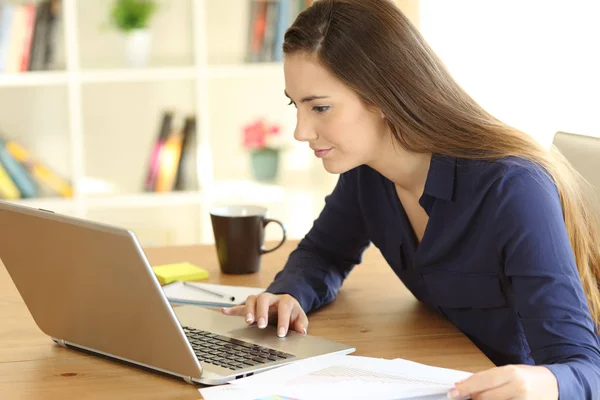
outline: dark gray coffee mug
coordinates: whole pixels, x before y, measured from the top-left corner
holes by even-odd
[[[283,245],[286,239],[286,230],[284,225],[278,220],[266,218],[267,209],[259,206],[243,205],[218,206],[210,211],[212,225],[216,249],[221,271],[227,274],[245,274],[257,272],[260,268],[260,263],[262,254],[274,251]],[[281,241],[271,249],[264,249],[265,226],[272,221],[280,225],[283,235]]]

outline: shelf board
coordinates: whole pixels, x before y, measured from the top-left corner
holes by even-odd
[[[207,200],[219,203],[245,203],[258,202],[265,203],[281,201],[285,197],[286,189],[283,185],[274,183],[273,184],[247,180],[218,180],[213,182],[205,188]]]
[[[289,185],[262,183],[249,180],[223,180],[214,182],[206,187],[204,193],[197,191],[158,193],[121,194],[101,195],[97,196],[88,195],[78,200],[80,205],[89,219],[89,212],[98,211],[163,208],[190,206],[214,206],[228,204],[273,204],[285,201],[287,197],[299,194],[321,195],[321,190],[314,186],[296,187],[296,185]],[[62,214],[73,215],[76,211],[76,200],[72,198],[40,198],[13,200],[11,202],[28,207],[53,211]]]
[[[250,181],[217,181],[206,188],[206,194],[199,191],[156,193],[151,192],[135,194],[93,196],[89,194],[82,202],[88,210],[96,210],[163,207],[194,205],[200,205],[206,200],[226,202],[266,202],[281,201],[285,194],[285,188],[279,185],[263,184]]]
[[[277,62],[262,63],[211,65],[204,68],[197,68],[193,66],[173,67],[127,68],[83,70],[78,73],[80,83],[107,83],[130,82],[149,82],[171,80],[186,80],[195,79],[200,71],[204,71],[208,79],[251,78],[255,77],[268,76],[282,72],[282,64]],[[43,71],[41,72],[28,72],[13,74],[0,74],[0,87],[13,86],[41,86],[64,85],[69,81],[69,73],[60,71]]]
[[[51,197],[47,198],[34,198],[14,200],[10,201],[11,202],[20,205],[32,208],[43,209],[60,213],[71,213],[74,209],[74,202],[73,198],[62,198],[58,197],[54,198]]]
[[[68,80],[68,76],[66,72],[58,71],[41,71],[39,72],[27,72],[10,74],[0,73],[0,87],[13,86],[45,86],[62,85],[66,84]]]
[[[283,64],[279,62],[270,62],[266,63],[255,63],[237,64],[209,65],[205,70],[208,79],[219,79],[240,78],[270,76],[278,73],[282,73],[283,69]]]
[[[83,83],[104,83],[127,82],[162,81],[167,80],[183,80],[194,79],[197,75],[197,68],[192,66],[186,66],[184,67],[162,67],[142,68],[138,69],[132,68],[97,70],[86,70],[80,72],[80,81]]]
[[[323,197],[331,192],[333,184],[325,182],[320,182],[302,181],[297,182],[292,180],[284,182],[265,183],[252,180],[217,180],[205,188],[205,192],[206,196],[204,200],[208,203],[233,203],[237,204],[244,203],[276,203],[284,201],[291,196],[306,195]]]
[[[262,183],[249,180],[220,180],[206,186],[203,192],[197,191],[158,193],[151,193],[98,195],[86,195],[81,203],[89,210],[98,210],[165,207],[222,203],[274,203],[283,201],[287,195],[301,192],[316,193],[316,188],[312,186],[302,188],[289,185]]]
[[[102,197],[86,197],[83,201],[88,210],[118,209],[137,208],[169,207],[173,206],[200,205],[202,200],[202,193],[192,191],[190,192],[147,193],[124,195],[114,195]]]

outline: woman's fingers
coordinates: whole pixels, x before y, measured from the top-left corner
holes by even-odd
[[[285,337],[288,331],[291,318],[292,314],[295,305],[289,296],[281,296],[278,306],[278,322],[277,335],[280,337]]]
[[[244,305],[221,309],[222,313],[226,315],[237,316],[243,316],[248,324],[256,322],[259,328],[263,329],[269,324],[269,316],[273,316],[277,315],[277,333],[280,338],[286,336],[289,329],[293,329],[299,333],[306,334],[308,326],[308,318],[298,302],[293,296],[287,295],[275,295],[265,292],[257,296],[253,295],[249,296]]]
[[[258,296],[252,295],[246,299],[245,305],[240,305],[228,308],[221,308],[221,312],[226,315],[235,316],[243,316],[248,324],[252,324],[254,321],[255,310],[257,297]]]
[[[247,299],[245,303],[244,312],[244,317],[247,323],[250,324],[254,323],[255,320],[256,310],[257,295],[252,295],[247,298]]]
[[[228,308],[221,308],[221,312],[226,315],[239,316],[240,316],[244,315],[245,307],[242,305],[238,306],[236,306]]]
[[[255,316],[257,323],[258,328],[263,329],[268,325],[269,315],[269,310],[270,306],[278,302],[280,297],[266,292],[259,295],[256,300],[256,307]]]
[[[305,313],[298,302],[294,297],[288,295],[284,295],[280,298],[278,313],[278,328],[277,333],[280,338],[286,336],[290,328],[291,328],[304,335],[307,333],[308,319]]]
[[[308,318],[303,310],[299,305],[297,308],[297,314],[294,319],[294,316],[292,316],[293,326],[294,330],[301,334],[306,335],[307,333],[308,325],[309,323]]]

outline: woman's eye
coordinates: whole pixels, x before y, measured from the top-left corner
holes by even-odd
[[[289,105],[294,105],[295,108],[297,106],[295,104],[291,99],[289,103],[287,104]]]
[[[312,109],[318,113],[323,113],[329,109],[329,106],[313,106]]]

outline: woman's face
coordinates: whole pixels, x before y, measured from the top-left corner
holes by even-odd
[[[286,94],[297,109],[297,122],[294,134],[295,140],[307,142],[317,158],[321,158],[325,169],[330,173],[339,174],[363,164],[371,164],[376,160],[382,145],[389,136],[389,130],[381,112],[368,109],[363,103],[357,94],[311,57],[304,54],[285,55],[284,67]]]

